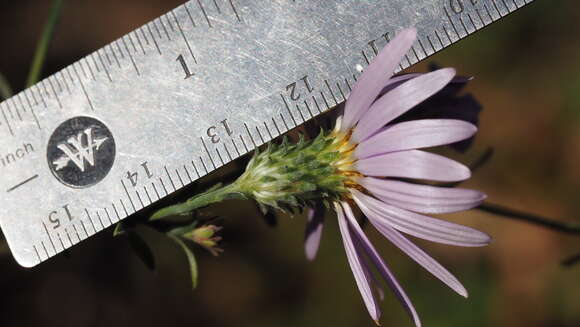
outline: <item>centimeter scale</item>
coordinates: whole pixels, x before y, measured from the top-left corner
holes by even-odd
[[[24,267],[34,266],[181,188],[344,101],[356,79],[384,44],[401,28],[415,26],[420,37],[398,68],[403,69],[439,51],[487,25],[528,4],[534,0],[380,0],[357,1],[343,0],[322,1],[304,0],[192,0],[117,40],[0,104],[0,225],[15,258]]]

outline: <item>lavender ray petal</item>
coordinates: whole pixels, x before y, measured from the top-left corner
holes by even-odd
[[[471,209],[479,205],[485,200],[486,196],[484,193],[475,190],[456,188],[450,188],[413,184],[399,181],[379,179],[370,177],[358,179],[358,183],[382,201],[397,207],[417,212],[435,214],[456,212]]]
[[[360,143],[355,152],[355,156],[360,159],[366,158],[385,153],[399,151],[437,146],[454,143],[468,138],[474,135],[477,131],[477,127],[465,121],[449,119],[426,119],[399,123],[388,127],[376,134]]]
[[[406,294],[404,290],[400,285],[394,275],[363,232],[360,226],[354,217],[352,210],[348,204],[342,203],[343,208],[351,231],[354,237],[355,244],[362,248],[374,264],[379,272],[393,291],[405,309],[409,314],[411,316],[417,327],[421,327],[421,321],[411,301]]]
[[[485,246],[491,241],[490,237],[484,233],[469,227],[426,216],[395,207],[368,196],[356,190],[350,189],[351,193],[358,206],[363,210],[373,225],[378,226],[387,226],[413,236],[438,243],[458,246],[471,247]]]
[[[455,70],[451,68],[445,68],[433,72],[427,73],[412,79],[402,84],[379,98],[360,119],[350,139],[354,142],[359,143],[373,134],[382,127],[412,108],[430,97],[439,91],[452,80],[455,75]]]
[[[393,89],[405,82],[413,78],[423,75],[425,73],[407,73],[409,74],[404,74],[392,77],[386,85],[384,86],[379,95],[379,97],[383,95]],[[472,77],[460,76],[456,76],[451,80],[450,84],[465,84],[474,78]],[[458,87],[454,86],[454,89]]]
[[[409,240],[399,232],[389,226],[377,224],[378,225],[373,224],[377,230],[391,242],[416,262],[441,281],[457,293],[464,297],[468,297],[467,289],[459,282],[459,280],[440,264],[416,245]]]
[[[344,118],[342,122],[341,130],[345,131],[351,128],[369,108],[375,100],[383,87],[386,85],[403,56],[408,52],[415,40],[417,32],[415,28],[410,28],[401,31],[382,49],[366,69],[355,84],[345,104],[345,109]]]
[[[357,161],[354,165],[356,170],[365,175],[379,177],[394,177],[420,179],[424,179],[445,182],[453,182],[462,181],[468,179],[471,175],[469,168],[455,161],[439,155],[418,150],[405,150],[407,151],[393,152],[368,158]]]
[[[353,242],[343,210],[339,204],[335,202],[335,207],[337,214],[338,221],[343,243],[349,264],[356,282],[357,286],[369,313],[373,320],[378,323],[380,317],[380,313],[378,305],[373,295],[371,283],[372,281],[367,278],[365,271],[369,267],[364,267],[365,263],[363,259],[357,255],[357,251]]]
[[[314,260],[318,251],[322,234],[324,223],[324,206],[318,206],[318,205],[312,208],[308,208],[307,215],[307,221],[305,233],[305,254],[308,260]]]

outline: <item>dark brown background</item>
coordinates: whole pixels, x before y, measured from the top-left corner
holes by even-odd
[[[122,325],[253,326],[372,326],[357,291],[342,250],[335,223],[329,219],[319,257],[314,263],[306,263],[302,247],[303,217],[283,217],[275,230],[256,218],[251,204],[238,202],[214,209],[229,217],[225,225],[226,253],[217,259],[199,250],[200,286],[194,293],[190,290],[183,256],[174,247],[156,242],[161,268],[155,273],[150,272],[131,254],[125,239],[112,239],[110,229],[74,248],[69,258],[61,255],[31,270],[20,269],[8,253],[0,257],[0,326],[118,326]],[[557,218],[579,221],[580,147],[580,45],[578,41],[580,9],[577,1],[538,0],[533,5],[432,58],[443,66],[454,66],[462,73],[477,76],[469,89],[485,106],[476,146],[466,155],[466,162],[491,146],[497,151],[491,163],[477,173],[468,185],[486,191],[491,201]],[[425,243],[420,243],[461,279],[470,291],[470,298],[465,300],[452,293],[375,233],[370,235],[405,286],[427,326],[526,326],[580,326],[580,266],[566,269],[558,265],[562,259],[580,250],[580,239],[473,211],[445,217],[485,230],[494,236],[494,244],[483,249],[460,249]],[[68,1],[48,57],[47,73],[52,73],[181,3],[175,0],[151,1],[76,0]],[[50,1],[5,1],[0,2],[0,69],[18,90],[22,87]],[[389,292],[383,308],[385,326],[412,326],[411,322]],[[424,72],[425,63],[412,68]]]

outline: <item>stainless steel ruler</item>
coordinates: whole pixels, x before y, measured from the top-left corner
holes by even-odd
[[[357,77],[382,46],[401,28],[415,26],[419,32],[419,39],[400,65],[402,69],[425,58],[533,1],[529,0],[319,0],[192,0],[130,33],[0,104],[0,224],[16,261],[30,268],[168,195],[343,101]]]

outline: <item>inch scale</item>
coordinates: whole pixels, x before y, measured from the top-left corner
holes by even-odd
[[[102,48],[0,104],[0,225],[17,262],[26,267],[34,266],[181,188],[344,101],[357,78],[383,45],[401,28],[415,26],[420,37],[398,68],[403,69],[437,52],[534,0],[373,0],[356,2],[347,0],[320,1],[292,0],[261,1],[255,0],[192,0]]]

